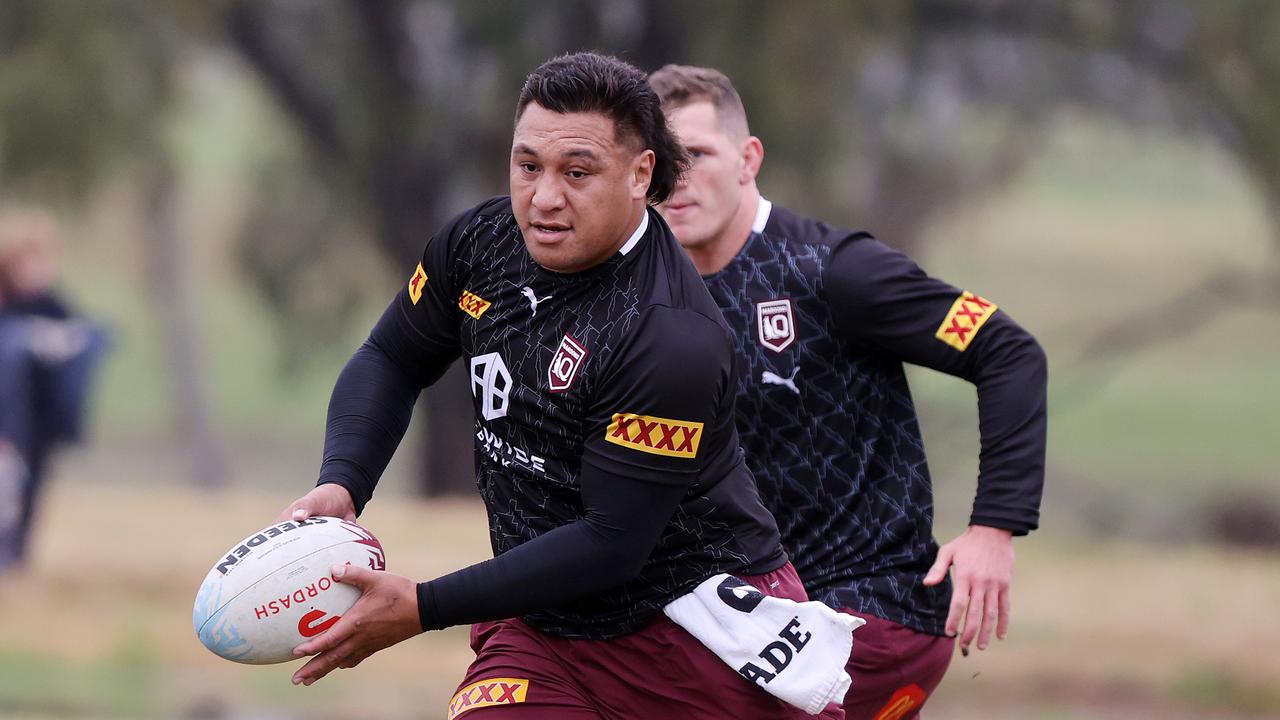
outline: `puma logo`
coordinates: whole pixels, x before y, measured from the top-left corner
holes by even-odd
[[[549,296],[539,299],[536,296],[532,288],[528,286],[522,287],[522,293],[530,303],[532,313],[535,317],[536,315],[538,305],[547,300],[552,299],[553,296]]]
[[[767,384],[785,386],[798,395],[799,391],[794,381],[800,368],[796,367],[790,376],[786,378],[767,370],[762,372],[761,379],[762,383]]]

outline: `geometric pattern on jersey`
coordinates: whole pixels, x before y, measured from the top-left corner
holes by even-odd
[[[951,591],[949,580],[931,589],[921,584],[939,549],[932,535],[933,495],[921,433],[901,361],[839,337],[823,289],[824,270],[835,244],[852,234],[793,214],[775,205],[763,232],[753,232],[746,245],[724,270],[703,278],[733,333],[738,359],[737,417],[740,436],[764,503],[776,517],[785,548],[812,598],[833,607],[848,607],[931,634],[942,635]],[[756,304],[789,298],[795,339],[779,353],[762,344]]]
[[[586,271],[565,275],[542,268],[529,255],[507,198],[488,201],[460,228],[446,228],[438,237],[459,237],[449,248],[447,278],[454,299],[464,290],[489,304],[480,316],[459,313],[462,360],[473,384],[476,480],[488,512],[491,544],[495,556],[584,516],[579,480],[590,427],[586,416],[608,368],[610,382],[624,382],[626,369],[610,368],[612,359],[648,306],[656,304],[681,306],[712,320],[727,335],[710,296],[657,213],[650,213],[648,230],[635,248]],[[542,631],[562,637],[604,639],[641,629],[669,602],[709,576],[785,559],[774,522],[761,504],[743,460],[732,417],[732,383],[724,383],[722,422],[705,424],[698,451],[705,464],[638,575],[622,585],[563,606],[530,613],[523,620]],[[586,351],[567,387],[550,388],[549,369],[566,336]],[[429,283],[439,282],[428,268]],[[726,346],[725,364],[733,362]]]

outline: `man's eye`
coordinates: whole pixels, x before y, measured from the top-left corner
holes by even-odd
[[[696,159],[703,157],[706,153],[700,150],[688,150],[689,154],[691,158]]]
[[[576,180],[585,178],[589,174],[584,171],[578,170],[571,170],[566,173],[570,178]]]
[[[531,163],[520,163],[519,166],[523,171],[530,173],[536,172],[537,169],[535,165]]]

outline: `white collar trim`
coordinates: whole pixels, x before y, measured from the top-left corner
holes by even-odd
[[[763,233],[770,216],[772,206],[772,202],[762,197],[760,197],[751,231],[758,234]]]
[[[645,208],[641,222],[636,230],[624,245],[619,249],[619,253],[624,256],[634,249],[648,228],[649,222],[648,210]]]

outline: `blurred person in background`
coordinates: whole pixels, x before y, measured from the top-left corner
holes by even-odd
[[[52,451],[59,445],[81,439],[90,380],[107,343],[104,330],[77,316],[57,288],[59,269],[57,259],[58,225],[46,211],[26,208],[0,209],[0,571],[25,562],[35,513]]]
[[[762,198],[755,181],[765,155],[761,141],[750,134],[744,107],[729,78],[714,69],[669,65],[650,75],[673,129],[692,157],[692,166],[660,210],[696,266],[733,331],[738,356],[737,425],[763,500],[777,518],[785,546],[811,597],[869,622],[858,633],[847,668],[854,681],[843,705],[848,718],[914,718],[951,663],[957,632],[963,652],[973,640],[984,650],[993,631],[1004,639],[1010,618],[1010,588],[1014,557],[1011,538],[1037,528],[1043,479],[1046,429],[1046,361],[1038,342],[993,302],[926,275],[912,259],[881,244],[867,233],[845,231],[792,213]],[[902,363],[926,366],[976,384],[982,449],[977,494],[967,531],[940,549],[932,535],[933,497],[922,439]],[[954,569],[954,594],[946,574]]]

